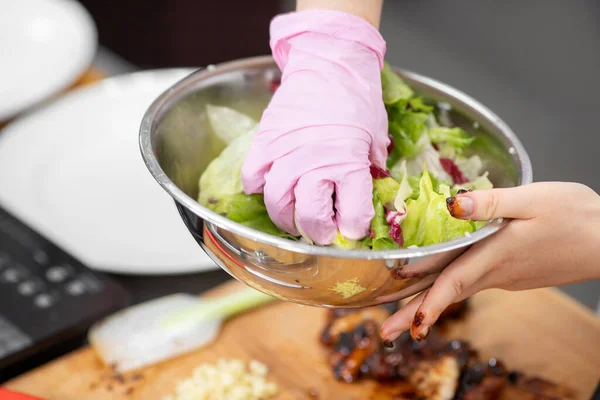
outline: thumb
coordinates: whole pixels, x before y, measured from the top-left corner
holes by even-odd
[[[545,198],[548,194],[542,185],[534,184],[527,185],[510,188],[494,189],[475,191],[459,191],[456,196],[447,198],[447,207],[451,215],[457,218],[479,221],[485,221],[496,218],[525,219],[529,219],[535,217],[538,211],[536,205],[537,202]]]

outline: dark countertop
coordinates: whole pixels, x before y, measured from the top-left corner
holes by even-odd
[[[579,181],[600,192],[600,176],[597,172],[600,140],[597,115],[600,108],[600,77],[600,24],[600,3],[593,1],[534,0],[526,2],[483,2],[472,0],[449,2],[423,0],[416,2],[404,0],[388,0],[385,5],[381,30],[388,43],[387,57],[394,64],[435,78],[462,90],[485,104],[507,122],[521,139],[531,156],[535,180]],[[228,275],[221,271],[177,276],[136,277],[132,276],[115,276],[140,301],[177,291],[199,293],[227,279]],[[596,308],[600,291],[600,281],[567,286],[563,290],[591,308]],[[122,73],[134,67],[102,49],[96,63],[112,73]]]

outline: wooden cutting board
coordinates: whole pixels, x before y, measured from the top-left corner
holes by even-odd
[[[99,400],[158,399],[172,392],[176,382],[190,376],[194,367],[203,362],[213,362],[222,356],[247,360],[256,359],[265,363],[271,370],[269,378],[277,383],[281,390],[275,400],[310,399],[309,389],[317,389],[320,400],[329,399],[359,400],[392,399],[381,394],[381,387],[372,382],[345,384],[334,381],[327,363],[327,351],[317,341],[325,320],[326,310],[287,303],[275,303],[237,317],[226,323],[218,339],[207,347],[122,377],[111,377],[111,371],[98,360],[91,348],[84,348],[8,382],[5,388],[38,396],[50,400]],[[486,291],[475,296],[465,318],[448,329],[448,337],[466,338],[486,357],[494,356],[503,359],[508,367],[551,379],[577,389],[579,393],[578,399],[588,400],[600,378],[600,321],[589,311],[553,288],[524,292]],[[216,295],[242,287],[240,283],[230,282],[210,292],[207,296]]]

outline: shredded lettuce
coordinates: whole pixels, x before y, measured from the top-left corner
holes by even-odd
[[[209,164],[200,179],[199,186],[200,191],[198,201],[205,206],[215,203],[224,197],[236,194],[243,193],[243,186],[241,178],[241,169],[250,148],[252,139],[257,131],[257,127],[254,128],[235,139],[222,151],[220,155]]]
[[[473,229],[473,231],[476,231],[488,224],[488,221],[474,221],[470,220],[469,222],[471,225]]]
[[[399,245],[390,237],[390,226],[386,220],[386,215],[384,205],[376,191],[373,191],[373,203],[375,211],[375,215],[371,222],[371,234],[372,236],[371,243],[373,250],[387,250],[399,248]]]
[[[478,155],[474,155],[468,158],[460,157],[456,157],[455,163],[462,173],[466,176],[469,181],[473,181],[479,177],[483,170],[483,161]]]
[[[393,118],[389,120],[389,130],[393,138],[394,147],[400,157],[414,157],[420,151],[422,146],[419,141],[423,133],[426,129],[425,122],[427,119],[427,115],[423,113],[408,111],[401,111],[399,107],[395,107],[397,111],[392,111]]]
[[[369,234],[369,236],[367,236],[361,240],[360,241],[362,246],[366,247],[370,249],[372,248],[372,239]]]
[[[443,143],[450,146],[460,153],[463,149],[471,144],[475,138],[469,135],[461,128],[434,127],[428,130],[429,137],[432,143],[437,144]]]
[[[423,172],[425,164],[434,178],[442,182],[452,182],[452,178],[444,169],[440,161],[440,156],[431,143],[429,139],[428,135],[423,135],[420,140],[421,146],[421,150],[412,158],[405,158],[409,176],[418,176]]]
[[[355,240],[346,238],[342,234],[338,232],[332,244],[333,247],[349,250],[368,249],[370,248],[370,243],[369,245],[365,244],[363,240]],[[366,237],[370,239],[369,235]]]
[[[414,94],[412,90],[392,69],[390,65],[386,62],[381,73],[382,88],[383,100],[385,104],[393,104],[402,99],[410,99]]]
[[[373,179],[373,186],[374,190],[377,194],[383,205],[393,204],[398,192],[400,185],[395,179],[388,177],[385,178]]]
[[[489,158],[494,160],[505,166],[510,166],[514,168],[513,163],[510,162],[510,158],[509,154],[502,150],[502,148],[496,140],[496,139],[483,135],[479,135],[474,137],[473,143],[469,146],[469,151],[481,155],[485,155]]]
[[[489,180],[487,171],[485,173],[478,177],[472,181],[458,185],[454,186],[458,189],[469,189],[473,190],[492,189],[494,184]]]
[[[264,203],[263,196],[258,194],[248,195],[244,193],[241,177],[241,169],[250,147],[252,139],[259,127],[255,126],[251,130],[232,140],[230,144],[208,166],[200,178],[199,187],[199,203],[216,212],[234,221],[257,230],[280,237],[293,238],[293,236],[281,230],[270,220]]]
[[[431,177],[426,168],[421,178],[419,185],[420,189],[418,198],[416,200],[410,199],[407,202],[407,215],[401,225],[403,232],[405,246],[423,246],[440,243],[458,238],[473,230],[473,226],[467,221],[454,218],[449,214],[446,205],[446,198],[450,196],[449,186],[445,185],[440,185],[440,195],[435,191]]]
[[[420,112],[424,113],[428,115],[427,122],[430,118],[431,115],[435,121],[435,117],[430,113],[435,109],[431,106],[427,105],[423,102],[421,97],[416,97],[409,100],[408,101],[408,108],[413,111],[416,112]]]
[[[398,165],[395,170],[390,171],[393,178],[400,182],[399,186],[394,202],[394,206],[396,210],[401,211],[406,210],[406,205],[405,201],[413,195],[414,190],[409,181],[409,177],[407,171],[406,160],[402,160]]]
[[[206,109],[207,117],[213,131],[217,137],[227,144],[231,143],[236,138],[241,136],[250,131],[257,125],[256,121],[250,117],[231,108],[207,104]]]
[[[290,239],[295,240],[299,239],[278,228],[270,219],[267,212],[265,206],[265,212],[258,218],[250,220],[242,221],[238,222],[248,227],[271,235]]]
[[[393,140],[393,151],[389,154],[387,162],[388,168],[393,167],[401,157],[414,157],[420,152],[424,143],[420,140],[427,129],[427,124],[429,120],[432,107],[425,105],[420,97],[411,99],[401,99],[392,104],[388,104],[386,108],[388,115],[388,128]]]
[[[206,207],[219,214],[226,216],[233,221],[240,222],[248,221],[258,219],[264,215],[266,211],[262,195],[258,194],[247,195],[244,193],[235,193],[237,194],[227,195],[222,197],[207,204]]]

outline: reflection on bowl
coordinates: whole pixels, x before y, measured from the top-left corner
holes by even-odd
[[[258,119],[271,97],[270,84],[281,75],[271,57],[257,57],[227,63],[208,69],[198,71],[179,82],[163,94],[151,105],[142,122],[140,133],[140,146],[146,165],[159,184],[172,196],[185,224],[198,243],[219,266],[244,283],[261,291],[286,300],[304,304],[328,307],[363,307],[405,298],[429,287],[441,271],[472,244],[498,231],[507,223],[496,220],[470,235],[453,241],[426,247],[383,251],[345,250],[310,245],[272,236],[238,224],[205,208],[197,202],[199,178],[205,168],[223,147],[208,125],[204,106],[209,103],[231,107]],[[507,187],[532,182],[531,165],[527,154],[513,132],[494,114],[472,98],[444,84],[407,71],[397,70],[406,82],[427,101],[437,104],[441,117],[473,134],[495,144],[485,153],[480,153],[495,187]]]

